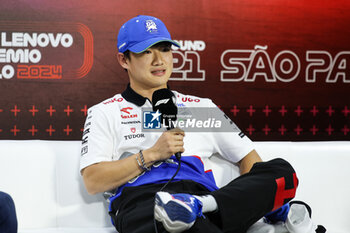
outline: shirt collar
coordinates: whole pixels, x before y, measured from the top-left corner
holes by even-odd
[[[151,104],[151,101],[147,98],[142,96],[136,92],[130,87],[130,82],[127,86],[127,88],[123,91],[121,95],[125,99],[129,102],[133,103],[138,106],[140,107],[144,105],[147,99]],[[167,87],[169,89],[170,89],[168,85]],[[173,95],[175,96],[174,93]]]
[[[146,98],[142,96],[137,93],[130,87],[130,82],[127,86],[127,87],[121,95],[125,99],[129,102],[133,103],[138,106],[143,106],[148,98]]]

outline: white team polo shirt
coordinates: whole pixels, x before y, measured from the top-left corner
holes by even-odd
[[[153,146],[160,136],[162,132],[142,132],[142,109],[147,108],[152,108],[152,104],[150,100],[143,97],[131,89],[129,84],[123,93],[115,95],[115,96],[89,108],[84,128],[81,153],[80,170],[95,163],[118,160],[149,148]],[[196,156],[201,158],[205,165],[205,161],[213,154],[218,153],[226,159],[234,163],[238,162],[245,156],[254,149],[252,141],[240,131],[233,132],[185,132],[184,143],[185,152],[181,156]],[[194,108],[199,107],[218,108],[210,99],[187,95],[172,91],[176,99],[176,104],[183,108]],[[209,169],[205,167],[205,170]]]

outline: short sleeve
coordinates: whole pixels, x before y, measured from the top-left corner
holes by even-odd
[[[209,105],[211,108],[215,108],[215,114],[222,114],[219,119],[223,119],[228,127],[224,128],[221,132],[212,133],[212,139],[214,143],[214,148],[215,152],[220,154],[221,156],[230,161],[236,163],[238,162],[254,149],[253,143],[239,128],[226,114],[222,111],[210,100]],[[213,117],[218,117],[217,115]]]
[[[99,162],[106,161],[112,161],[113,149],[113,138],[112,123],[107,117],[105,113],[96,105],[89,109],[87,117],[85,122],[83,135],[82,138],[81,152],[80,165],[80,171],[86,167]]]

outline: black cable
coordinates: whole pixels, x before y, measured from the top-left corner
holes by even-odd
[[[164,185],[163,186],[159,191],[162,191],[175,177],[179,171],[181,166],[181,160],[177,160],[180,161],[178,163],[178,167],[175,173],[168,182]]]
[[[181,159],[178,159],[178,167],[176,171],[172,177],[171,176],[171,180],[170,178],[167,183],[165,183],[159,191],[159,192],[162,191],[163,191],[163,190],[175,177],[178,173],[180,169],[181,165]],[[153,218],[154,225],[155,231],[157,233],[158,233],[158,231],[155,218]],[[155,204],[155,199],[154,202]]]

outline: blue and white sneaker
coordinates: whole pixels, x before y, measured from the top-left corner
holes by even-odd
[[[173,233],[181,232],[186,230],[192,227],[195,222],[197,217],[203,216],[202,211],[202,203],[198,199],[193,196],[189,194],[172,194],[165,192],[156,192],[155,202],[154,215],[156,220],[162,223],[166,230]]]

